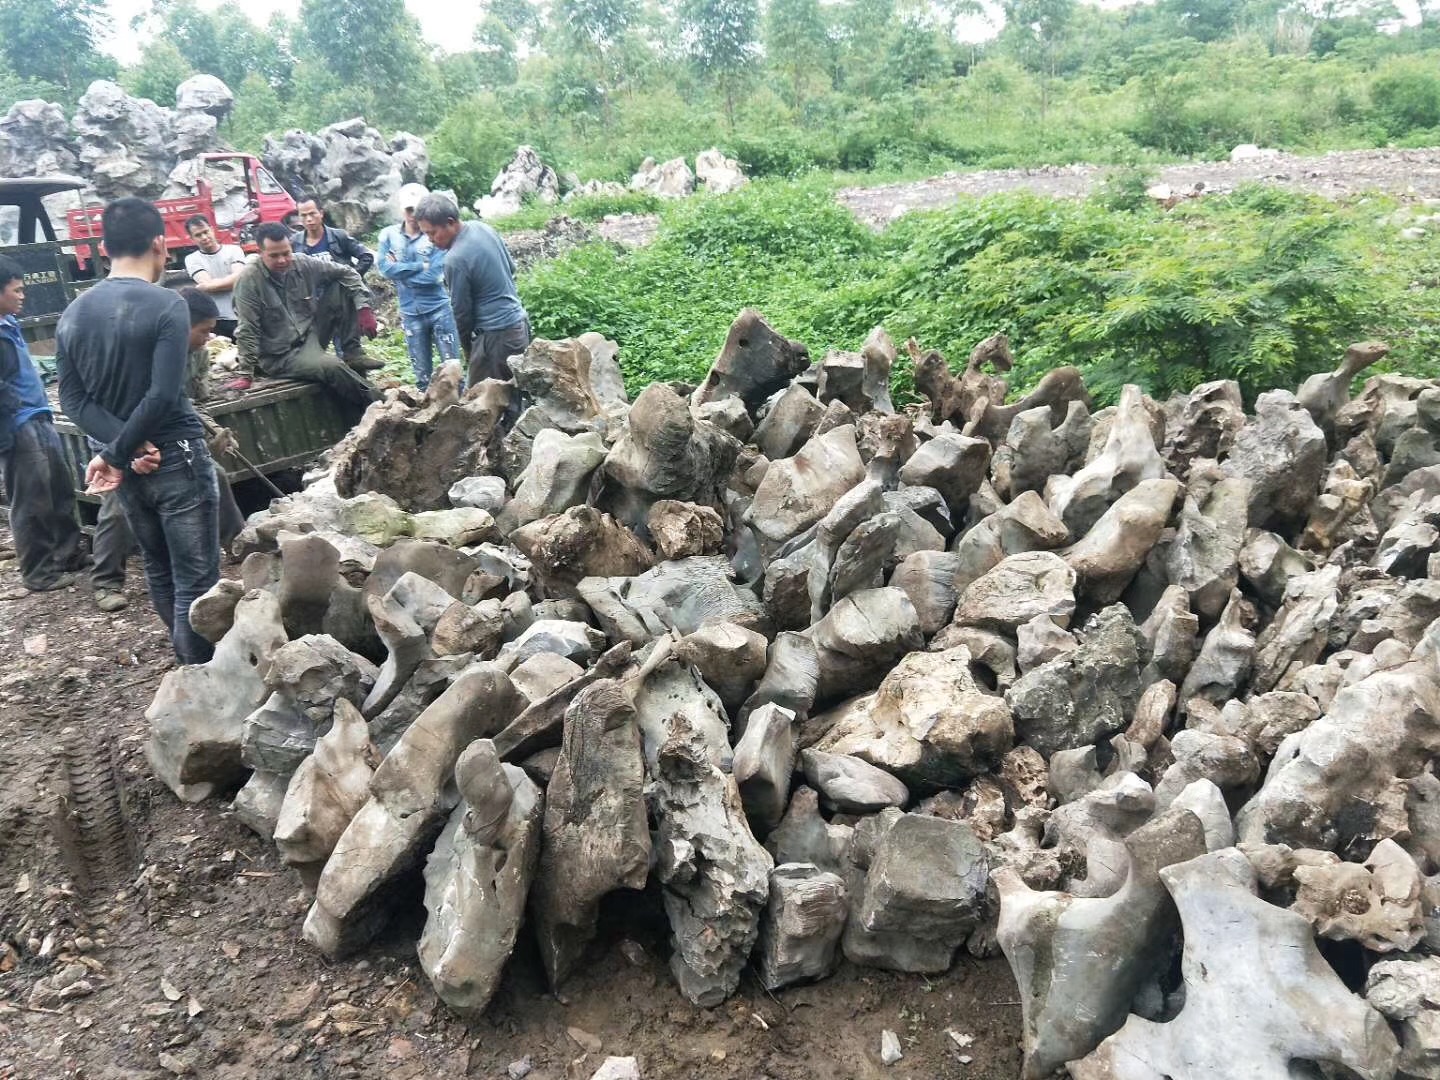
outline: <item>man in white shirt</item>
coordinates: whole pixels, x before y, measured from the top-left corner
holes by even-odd
[[[215,334],[234,339],[237,323],[232,293],[235,284],[246,265],[245,255],[239,246],[220,244],[208,219],[202,215],[195,215],[186,221],[186,230],[198,249],[185,257],[185,269],[200,290],[213,298],[220,313],[215,325]]]

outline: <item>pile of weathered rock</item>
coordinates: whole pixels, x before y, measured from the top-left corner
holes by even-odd
[[[919,974],[948,970],[960,950],[1008,956],[1024,1003],[1025,1077],[1113,1078],[1440,1075],[1440,787],[1431,762],[1440,742],[1440,385],[1398,376],[1373,377],[1352,401],[1350,383],[1385,347],[1355,345],[1335,372],[1261,395],[1248,415],[1236,384],[1217,381],[1161,404],[1126,386],[1116,406],[1095,410],[1077,369],[1059,369],[1007,404],[1008,343],[986,340],[957,377],[938,354],[909,346],[926,408],[891,408],[892,341],[878,328],[859,351],[819,359],[745,311],[699,387],[653,384],[628,403],[612,343],[596,335],[535,343],[512,363],[516,380],[459,390],[454,366],[425,395],[391,391],[335,451],[326,478],[250,521],[243,574],[195,603],[194,622],[218,647],[213,662],[168,674],[149,712],[152,766],[186,800],[243,784],[234,806],[315,889],[303,936],[333,958],[361,949],[392,914],[396,890],[423,865],[427,912],[419,959],[441,998],[462,1012],[484,1009],[524,924],[557,986],[583,962],[603,896],[654,885],[673,930],[672,973],[691,1001],[713,1005],[734,992],[748,963],[768,989],[827,976],[839,960]],[[511,430],[500,425],[514,393],[525,408]]]
[[[490,193],[475,200],[473,208],[482,219],[495,220],[516,214],[528,203],[554,204],[586,196],[619,196],[633,191],[668,199],[689,197],[700,188],[711,194],[727,194],[738,190],[749,182],[740,164],[714,148],[697,154],[693,172],[683,156],[659,163],[647,156],[627,185],[615,181],[591,180],[582,183],[575,175],[567,175],[563,181],[553,168],[545,163],[533,146],[523,145],[517,148],[515,156],[494,178]]]
[[[64,230],[63,209],[133,194],[147,199],[178,198],[195,194],[196,154],[227,149],[218,130],[233,108],[234,96],[226,84],[214,75],[197,74],[178,84],[174,109],[129,95],[116,83],[98,79],[87,88],[69,122],[61,106],[38,99],[17,101],[0,120],[0,176],[75,175],[90,185],[83,192],[52,197],[46,201],[56,226]],[[360,118],[322,128],[315,136],[298,130],[266,141],[262,160],[291,193],[309,192],[323,196],[335,222],[360,233],[398,218],[394,198],[403,182],[424,183],[430,164],[424,139],[402,131],[387,140]],[[244,174],[237,168],[228,173],[211,168],[206,173],[215,195],[217,217],[224,226],[249,208]]]

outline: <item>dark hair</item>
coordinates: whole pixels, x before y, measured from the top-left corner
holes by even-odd
[[[308,193],[302,193],[296,200],[296,204],[297,208],[307,202],[313,203],[317,209],[323,214],[325,209],[323,203],[318,196]]]
[[[190,326],[195,326],[204,322],[219,319],[219,309],[212,297],[194,287],[184,287],[179,290],[179,294],[185,301],[189,309]]]
[[[20,264],[13,259],[0,255],[0,289],[4,289],[14,280],[19,279],[23,281],[24,271]]]
[[[110,258],[125,258],[144,256],[155,239],[164,235],[165,229],[162,214],[149,202],[134,196],[118,198],[106,206],[102,214],[103,243]]]
[[[193,233],[196,227],[201,225],[210,226],[210,220],[203,215],[197,214],[192,216],[185,221],[185,226],[187,233]]]
[[[413,213],[417,220],[426,222],[433,225],[443,225],[452,220],[459,221],[459,209],[454,200],[441,193],[431,192],[419,200],[418,205],[414,207]]]
[[[288,243],[291,238],[291,232],[286,226],[279,222],[267,222],[262,224],[256,229],[255,236],[257,245],[263,246],[266,241],[284,241]]]

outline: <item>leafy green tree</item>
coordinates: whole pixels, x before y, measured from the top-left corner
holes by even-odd
[[[683,0],[680,12],[680,40],[685,53],[702,78],[718,86],[723,96],[728,128],[734,129],[735,105],[742,83],[752,70],[760,52],[758,39],[759,11],[757,0]]]
[[[252,72],[243,79],[235,90],[235,103],[227,124],[228,139],[239,149],[257,152],[262,148],[264,137],[284,129],[288,124],[279,96],[267,80],[257,72]]]
[[[307,50],[343,83],[370,82],[390,93],[415,76],[415,71],[426,59],[418,22],[407,11],[403,0],[301,0],[299,21]]]
[[[287,91],[295,64],[289,42],[291,28],[282,15],[265,27],[257,26],[237,3],[232,0],[211,11],[202,10],[194,0],[164,0],[156,6],[154,37],[171,43],[195,70],[215,75],[235,89],[252,73],[259,73],[276,91]]]
[[[491,14],[486,16],[475,29],[473,38],[476,75],[482,89],[513,84],[518,79],[517,40],[511,29],[497,15]]]
[[[532,0],[490,0],[487,16],[496,19],[509,30],[517,42],[529,47],[537,43],[543,22],[540,12]]]
[[[128,92],[136,96],[150,99],[164,106],[174,105],[176,87],[196,71],[170,40],[156,38],[147,44],[138,62],[121,73],[121,83]]]
[[[765,17],[764,38],[767,59],[771,68],[785,76],[789,84],[791,103],[797,110],[803,105],[808,77],[825,63],[829,50],[828,28],[818,0],[771,0]]]
[[[41,80],[59,87],[73,97],[78,96],[93,79],[114,77],[116,64],[100,52],[97,45],[100,34],[107,28],[104,0],[0,0],[0,59],[8,70],[23,79]]]
[[[1055,78],[1060,42],[1076,11],[1076,0],[1005,0],[1006,34],[1016,57],[1022,64],[1040,76],[1041,84],[1040,115],[1043,124],[1050,102],[1050,83]]]

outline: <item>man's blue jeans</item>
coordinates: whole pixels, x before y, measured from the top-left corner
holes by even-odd
[[[173,649],[182,664],[202,664],[213,656],[213,646],[190,627],[189,610],[194,600],[211,588],[219,578],[218,498],[214,465],[202,438],[161,446],[161,468],[148,476],[127,472],[117,491],[128,524],[143,555],[148,588],[155,609],[170,631]]]
[[[442,361],[460,360],[458,332],[451,307],[447,304],[431,312],[419,315],[401,314],[401,320],[409,358],[418,389],[427,389],[433,373],[433,350],[438,347]]]

